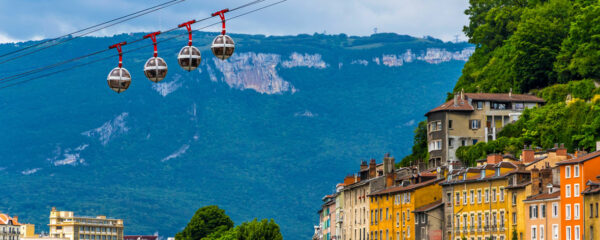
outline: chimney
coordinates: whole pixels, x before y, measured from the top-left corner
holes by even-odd
[[[535,153],[533,149],[530,149],[526,148],[524,149],[523,149],[521,158],[523,162],[524,163],[526,164],[534,161],[535,159]]]
[[[509,94],[509,98],[512,98],[512,88],[510,88]]]
[[[14,216],[13,219],[13,223],[14,221],[13,225],[14,224],[19,223],[18,218],[18,216]]]
[[[462,88],[461,91],[460,95],[461,99],[461,101],[464,101],[464,88]]]
[[[587,151],[583,150],[577,150],[575,153],[575,158],[581,157],[587,154]]]
[[[454,94],[454,106],[458,106],[458,100],[457,102],[458,98],[458,92]]]
[[[393,157],[392,158],[388,152],[384,157],[384,175],[386,179],[386,187],[390,187],[393,186],[395,179],[395,175],[394,166],[395,160]]]
[[[487,163],[490,164],[496,164],[502,162],[502,155],[500,154],[489,154],[487,157]]]
[[[567,150],[564,146],[564,143],[561,143],[559,148],[556,149],[556,155],[558,156],[562,156],[566,157],[567,155]]]
[[[596,144],[596,151],[600,151],[600,141],[597,141]]]
[[[377,172],[376,169],[376,163],[375,159],[371,159],[369,165],[369,178],[373,178],[376,177]]]
[[[538,167],[534,167],[531,171],[531,183],[532,181],[531,187],[531,194],[534,195],[540,194],[542,190],[541,183],[542,185],[541,180],[539,176],[539,169],[536,168]]]
[[[361,161],[360,169],[361,171],[367,169],[368,167],[367,162],[365,161]]]
[[[548,191],[551,189],[546,189],[546,186],[551,185],[552,185],[553,181],[553,179],[552,168],[548,166],[540,170],[540,180],[541,178],[540,190],[547,193],[551,193]]]

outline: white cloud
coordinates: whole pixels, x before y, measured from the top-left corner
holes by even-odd
[[[124,112],[117,116],[113,119],[106,122],[101,126],[97,128],[86,131],[81,133],[82,135],[94,138],[96,138],[104,145],[108,144],[108,142],[117,136],[124,133],[128,132],[129,128],[126,125],[126,119],[128,116],[128,112]]]
[[[30,175],[35,173],[39,171],[40,170],[42,169],[40,168],[36,168],[32,169],[28,169],[21,172],[24,175]]]
[[[161,160],[163,162],[168,161],[172,159],[176,158],[182,155],[188,150],[190,146],[188,144],[184,144],[183,146],[176,151]]]

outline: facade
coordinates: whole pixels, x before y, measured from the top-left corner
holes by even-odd
[[[527,211],[525,218],[525,239],[542,240],[558,240],[560,236],[561,213],[560,206],[560,192],[559,183],[553,181],[553,176],[556,165],[549,164],[540,170],[535,167],[531,170],[531,194],[523,201],[524,207]]]
[[[322,208],[319,212],[320,216],[320,229],[319,240],[333,240],[338,239],[335,234],[335,227],[331,227],[333,222],[335,225],[336,213],[336,194],[332,195],[328,195],[322,198],[323,202]]]
[[[426,115],[428,123],[428,149],[430,154],[429,167],[443,166],[450,165],[458,161],[455,154],[456,149],[461,146],[473,145],[481,141],[495,140],[498,132],[507,124],[516,121],[519,117],[524,109],[532,108],[544,103],[543,99],[531,95],[506,93],[507,94],[481,93],[465,93],[456,93],[453,99],[429,111]]]
[[[39,236],[35,234],[35,225],[33,224],[21,224],[20,227],[20,236],[22,239],[25,238],[32,238],[37,237]]]
[[[123,220],[119,219],[110,219],[103,216],[89,217],[79,216],[75,216],[73,212],[69,211],[57,211],[55,207],[53,207],[50,213],[50,221],[49,225],[50,235],[51,238],[65,238],[71,240],[123,240]]]
[[[591,181],[593,180],[588,181],[587,186],[583,193],[584,196],[585,208],[584,212],[587,213],[583,216],[585,219],[585,229],[584,233],[587,239],[592,240],[600,239],[600,219],[599,215],[600,191],[600,181],[598,181],[599,176],[597,176],[597,181]]]
[[[5,214],[0,213],[0,240],[19,240],[20,238],[20,223],[18,222],[18,218],[17,216],[11,217]]]
[[[434,178],[420,182],[414,181],[409,184],[405,184],[398,186],[393,186],[370,194],[370,209],[369,213],[370,217],[370,226],[369,239],[395,239],[414,240],[416,235],[416,219],[413,215],[415,211],[427,205],[434,203],[438,203],[441,199],[441,193],[442,187],[438,184],[444,179],[437,179],[434,174]],[[419,215],[423,213],[422,210]]]
[[[443,220],[444,216],[443,211],[444,210],[442,201],[441,199],[437,201],[414,210],[415,217],[415,240],[443,240]]]
[[[591,180],[595,180],[596,176],[600,175],[600,150],[589,154],[584,154],[578,153],[576,158],[559,162],[560,169],[561,203],[562,214],[561,227],[561,239],[568,240],[580,240],[587,239],[584,234],[584,217],[585,213],[583,210],[585,202],[582,193],[586,183]]]
[[[450,227],[446,239],[455,240],[465,239],[472,240],[504,240],[509,238],[512,232],[516,230],[518,225],[517,219],[510,219],[509,216],[518,216],[519,212],[514,206],[523,204],[516,204],[508,197],[514,194],[511,188],[522,189],[530,180],[530,174],[520,166],[498,155],[490,155],[486,162],[476,167],[465,169],[453,176],[448,177],[446,181],[442,183],[444,198],[450,201],[445,202],[445,209],[449,212],[445,213],[446,221],[451,221]]]
[[[344,185],[341,191],[343,194],[343,218],[339,219],[342,221],[342,231],[341,235],[343,240],[363,240],[372,239],[368,237],[369,229],[369,208],[370,210],[368,195],[372,193],[385,188],[386,184],[390,185],[395,181],[396,175],[396,171],[394,165],[395,159],[386,153],[382,164],[376,164],[375,160],[371,159],[368,165],[366,161],[362,161],[358,174],[346,177],[344,181]]]

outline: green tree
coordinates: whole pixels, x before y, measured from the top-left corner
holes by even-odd
[[[224,232],[232,228],[234,224],[232,220],[226,215],[224,210],[220,209],[218,206],[212,205],[214,206],[208,206],[198,209],[186,227],[180,232],[176,234],[176,240],[200,240],[208,236],[213,233],[218,232]]]
[[[415,133],[412,150],[411,154],[405,157],[399,162],[399,166],[408,166],[412,164],[416,161],[428,161],[429,157],[427,143],[427,121],[421,121],[418,125],[414,132]]]
[[[280,230],[279,226],[271,219],[271,220],[264,219],[258,222],[255,218],[252,222],[245,222],[240,225],[236,227],[238,234],[238,238],[236,239],[243,240],[283,240]]]

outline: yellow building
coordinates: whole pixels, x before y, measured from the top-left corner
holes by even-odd
[[[123,240],[123,220],[119,219],[110,219],[105,216],[88,217],[80,216],[75,216],[73,212],[69,211],[58,211],[53,207],[50,213],[50,222],[49,227],[50,233],[50,237],[55,238],[65,238],[71,240]]]
[[[442,187],[438,184],[444,179],[435,179],[435,173],[434,178],[429,180],[414,184],[404,184],[401,186],[387,188],[373,193],[369,195],[370,199],[370,226],[369,239],[384,239],[382,240],[397,239],[411,240],[415,239],[415,218],[413,214],[415,210],[421,207],[441,200]]]
[[[39,236],[35,234],[35,225],[33,224],[21,224],[20,229],[20,237],[23,238],[36,238]]]
[[[505,240],[510,238],[513,230],[517,228],[518,221],[509,221],[509,216],[521,212],[513,207],[511,196],[512,188],[519,189],[529,183],[529,172],[521,168],[511,160],[503,160],[502,155],[490,155],[485,162],[479,166],[462,170],[448,177],[447,181],[442,183],[445,201],[447,240],[459,240],[465,238],[469,240]]]
[[[584,233],[585,239],[600,239],[600,217],[599,213],[600,193],[600,182],[596,181],[588,181],[586,189],[583,191],[584,199],[584,213],[583,217],[585,225],[584,226]]]

